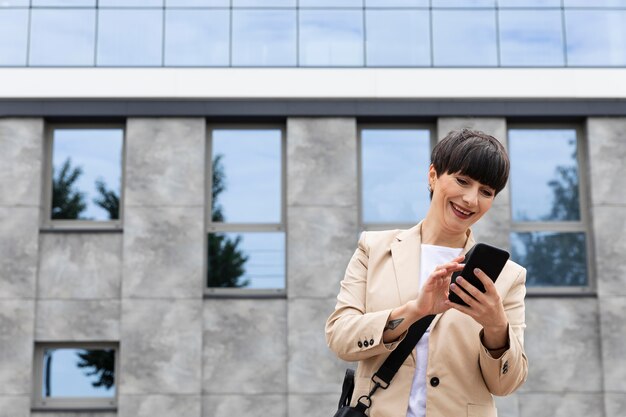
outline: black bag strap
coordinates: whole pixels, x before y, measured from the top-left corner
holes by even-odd
[[[355,384],[354,379],[355,372],[353,369],[347,368],[343,383],[342,390],[339,402],[338,409],[340,409],[345,406],[349,406],[350,401],[353,393]]]

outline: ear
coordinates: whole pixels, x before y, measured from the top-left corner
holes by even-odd
[[[438,177],[438,175],[433,164],[430,164],[429,168],[428,177],[428,184],[432,184],[435,182]]]

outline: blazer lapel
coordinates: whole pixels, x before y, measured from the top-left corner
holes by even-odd
[[[421,221],[419,224],[398,234],[395,241],[391,244],[391,252],[401,304],[404,304],[413,299],[417,298],[419,289],[421,230]]]

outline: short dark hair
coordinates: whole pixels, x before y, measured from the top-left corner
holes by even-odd
[[[504,146],[494,137],[479,131],[464,129],[460,131],[450,131],[434,148],[431,155],[431,162],[439,176],[446,173],[450,174],[459,173],[467,176],[494,189],[496,196],[505,186],[509,177],[510,162]]]

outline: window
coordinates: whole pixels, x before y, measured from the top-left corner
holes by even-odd
[[[587,230],[589,222],[587,214],[585,194],[583,152],[581,145],[581,131],[578,127],[542,126],[532,127],[522,126],[509,128],[509,151],[511,162],[510,186],[512,215],[511,240],[512,259],[528,269],[527,282],[528,287],[540,287],[542,291],[555,292],[588,291],[590,287],[589,271],[590,247]]]
[[[120,227],[122,202],[123,153],[124,131],[121,126],[56,125],[49,128],[48,138],[48,162],[45,201],[49,203],[45,223],[48,228],[101,228]]]
[[[35,347],[34,386],[33,408],[41,409],[115,409],[117,402],[117,356],[118,350],[116,343],[41,343]]]
[[[207,288],[208,294],[283,294],[285,289],[285,244],[283,183],[284,179],[284,129],[277,127],[244,127],[214,126],[209,129],[209,143],[208,150],[210,171],[207,176],[210,191],[208,195]]]
[[[388,229],[392,227],[409,228],[425,217],[430,203],[427,187],[427,175],[434,136],[431,129],[425,126],[366,126],[360,128],[360,145],[361,225],[366,230]]]

